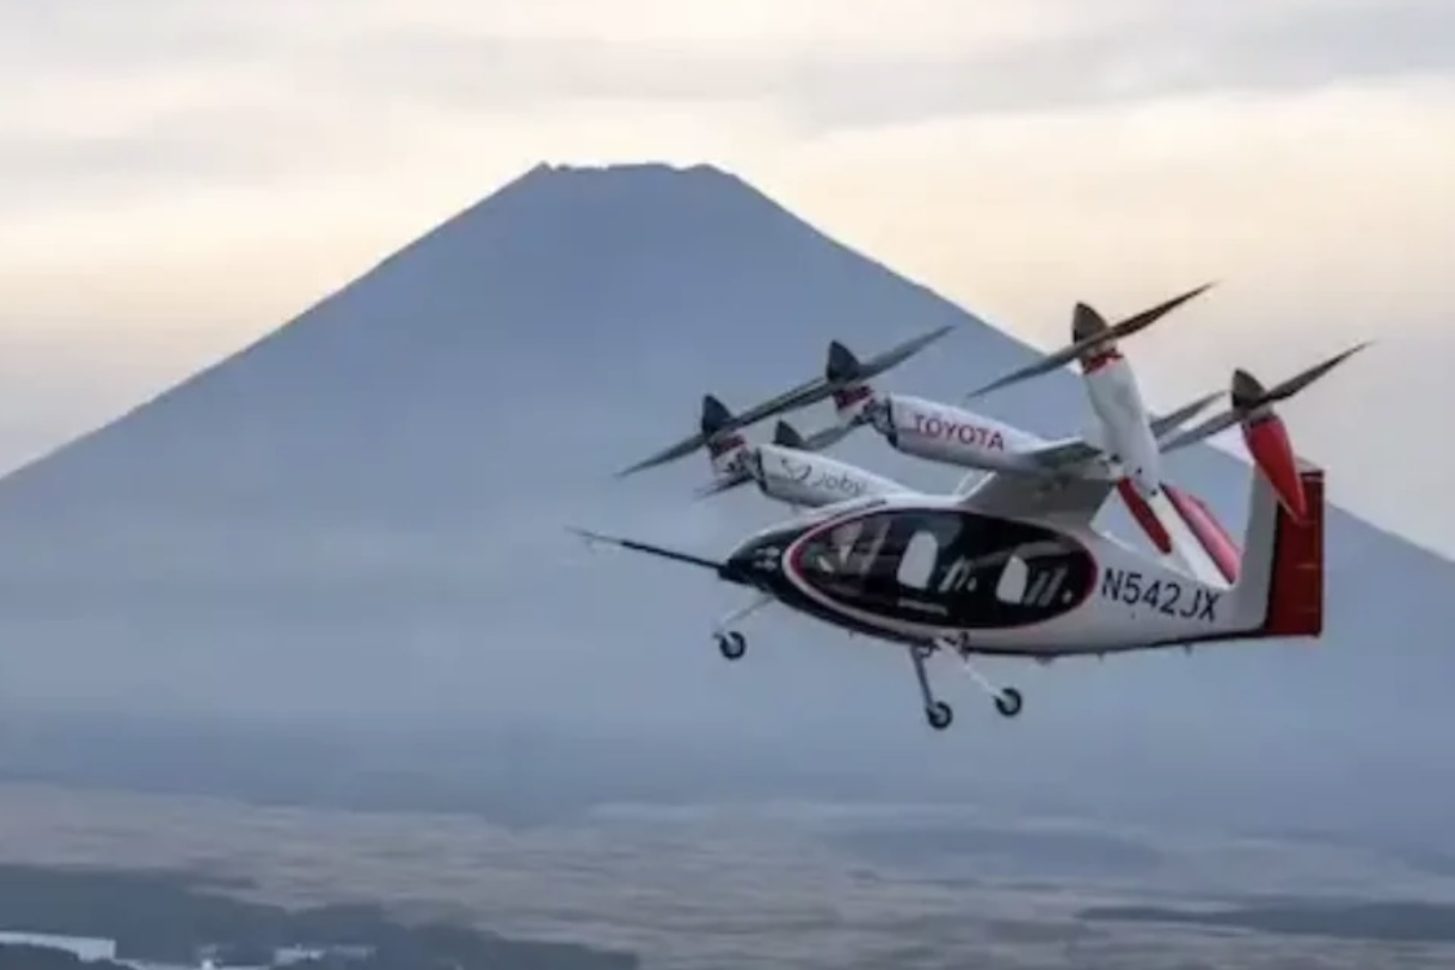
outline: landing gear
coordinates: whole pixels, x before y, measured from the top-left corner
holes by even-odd
[[[953,710],[949,705],[941,701],[936,701],[925,709],[927,720],[930,726],[936,730],[945,730],[953,723]]]
[[[981,689],[991,696],[997,711],[1002,717],[1013,718],[1020,714],[1023,707],[1023,696],[1015,687],[999,687],[988,680],[971,661],[971,651],[964,641],[941,643],[942,648],[954,650],[960,658],[962,667]]]
[[[1023,705],[1023,699],[1021,694],[1015,687],[1007,687],[1002,689],[999,695],[995,697],[994,703],[997,710],[1003,717],[1012,718],[1019,714]]]
[[[729,661],[737,661],[745,655],[748,643],[743,635],[731,626],[772,602],[772,598],[765,595],[759,595],[752,602],[722,618],[715,627],[714,640],[721,655]]]
[[[739,632],[734,630],[714,634],[719,652],[726,660],[737,661],[745,655],[747,646],[745,637]]]
[[[914,664],[917,680],[921,694],[927,721],[932,728],[938,731],[944,730],[950,726],[953,720],[953,711],[949,705],[935,698],[930,687],[925,662],[933,653],[933,647],[911,646],[908,651]]]

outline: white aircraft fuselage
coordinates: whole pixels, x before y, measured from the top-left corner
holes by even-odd
[[[1256,472],[1244,553],[1234,582],[1202,578],[1143,554],[1083,521],[1015,518],[976,509],[973,498],[908,495],[872,497],[825,508],[817,516],[767,529],[738,546],[722,567],[723,578],[753,587],[790,607],[844,628],[893,642],[939,646],[951,644],[963,652],[1051,657],[1230,638],[1316,634],[1321,618],[1320,556],[1322,472],[1305,470],[1304,486],[1317,495],[1320,515],[1300,524],[1279,508],[1275,493]],[[1202,543],[1226,541],[1194,524]]]

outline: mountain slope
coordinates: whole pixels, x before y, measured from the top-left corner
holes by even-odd
[[[1015,725],[995,723],[974,691],[942,674],[965,727],[950,738],[925,738],[904,658],[794,619],[768,615],[755,624],[752,661],[730,669],[718,663],[704,632],[736,597],[688,570],[586,553],[564,537],[567,522],[608,526],[715,553],[773,513],[753,494],[696,504],[688,495],[706,471],[696,459],[619,483],[609,473],[691,429],[704,389],[743,405],[815,373],[831,336],[869,352],[948,321],[960,332],[889,380],[894,386],[949,397],[1029,358],[1030,351],[964,311],[825,237],[737,179],[714,169],[644,166],[603,169],[538,168],[446,223],[258,343],[105,428],[0,483],[0,637],[6,645],[4,698],[16,706],[420,724],[497,725],[528,722],[592,734],[673,734],[690,742],[791,743],[859,771],[889,764],[910,781],[964,787],[983,771],[1055,797],[1080,778],[1111,806],[1121,797],[1207,799],[1236,811],[1242,794],[1296,813],[1311,791],[1377,815],[1378,803],[1343,796],[1429,777],[1435,755],[1420,746],[1451,727],[1445,688],[1455,672],[1443,635],[1455,619],[1451,565],[1341,513],[1330,525],[1329,634],[1320,646],[1244,646],[1033,669],[1007,664],[995,668],[1028,691],[1027,715]],[[1071,375],[1059,375],[993,398],[995,411],[1048,433],[1081,427],[1085,399]],[[1207,451],[1178,458],[1174,471],[1234,512],[1246,473],[1234,460]],[[842,449],[843,455],[933,488],[953,482],[953,473],[895,458],[867,437]],[[1453,804],[1442,777],[1424,813]]]

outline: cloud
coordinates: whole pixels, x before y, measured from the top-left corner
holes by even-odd
[[[998,114],[1025,115],[1222,92],[1276,93],[1424,75],[1447,75],[1455,65],[1455,13],[1433,1],[1227,3],[1203,7],[1120,0],[1091,7],[1062,0],[967,5],[939,0],[786,5],[760,0],[735,5],[627,0],[612,4],[567,0],[541,4],[321,0],[304,6],[275,0],[216,8],[173,0],[142,0],[105,7],[0,0],[0,80],[11,92],[0,109],[0,211],[77,201],[91,206],[132,192],[169,193],[199,185],[266,183],[398,159],[422,131],[440,124],[519,127],[523,119],[550,128],[553,117],[638,117],[650,110],[722,115],[719,124],[756,112],[751,128],[778,127],[805,140],[839,130]]]
[[[448,21],[424,18],[362,37],[363,48],[341,49],[312,66],[333,85],[459,109],[490,111],[564,101],[754,101],[807,129],[884,125],[981,113],[1032,112],[1207,92],[1299,90],[1359,80],[1448,72],[1455,67],[1455,11],[1427,0],[1399,0],[1389,3],[1235,3],[1207,6],[1121,3],[1096,7],[1101,16],[1073,15],[1071,7],[1043,4],[1023,23],[980,20],[981,6],[928,4],[896,10],[882,36],[868,30],[837,30],[813,20],[761,25],[754,36],[742,28],[754,18],[726,18],[712,37],[669,19],[666,27],[646,17],[653,4],[628,4],[642,14],[631,22],[654,24],[625,38],[588,17],[524,32],[487,13]],[[847,17],[838,20],[879,26],[885,19]]]

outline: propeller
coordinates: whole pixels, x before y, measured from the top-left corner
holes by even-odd
[[[1083,303],[1078,303],[1073,312],[1072,343],[1050,354],[1033,364],[1015,371],[977,389],[965,396],[967,400],[1057,369],[1078,358],[1083,360],[1118,340],[1144,330],[1169,313],[1212,287],[1214,283],[1207,283],[1114,324],[1107,324],[1097,311]]]
[[[1206,438],[1236,424],[1241,426],[1245,443],[1253,460],[1273,488],[1284,508],[1298,521],[1307,519],[1307,502],[1295,455],[1282,419],[1273,411],[1273,404],[1290,398],[1369,345],[1366,341],[1340,353],[1270,388],[1266,387],[1249,372],[1238,368],[1233,374],[1230,393],[1231,407],[1226,411],[1169,438],[1161,447],[1165,451]]]
[[[678,443],[617,473],[617,477],[624,477],[642,470],[684,457],[702,448],[711,446],[715,439],[720,439],[743,425],[742,415],[735,415],[713,394],[705,394],[702,399],[698,432]]]
[[[829,398],[844,387],[869,380],[909,359],[954,330],[954,325],[945,325],[909,339],[891,349],[861,362],[842,344],[836,341],[830,345],[828,364],[823,374],[737,414],[724,413],[714,430],[721,433],[749,426],[776,415],[799,409]],[[705,446],[713,435],[705,430],[686,438],[617,473],[617,477],[622,477],[684,457]]]
[[[776,423],[772,444],[781,447],[804,452],[817,452],[832,446],[855,430],[854,426],[832,425],[804,437],[790,422],[781,420]],[[744,455],[741,464],[730,473],[697,490],[696,495],[702,497],[720,494],[761,478],[762,474],[761,459],[751,447]]]
[[[1150,418],[1149,425],[1155,438],[1173,430],[1203,411],[1224,393],[1218,390],[1203,396],[1167,414]]]
[[[1366,340],[1310,368],[1270,389],[1265,389],[1251,374],[1241,370],[1235,371],[1232,388],[1232,399],[1235,407],[1251,410],[1290,398],[1355,354],[1367,348],[1372,343]]]
[[[853,432],[857,426],[853,425],[830,425],[805,437],[790,423],[781,420],[776,424],[773,444],[804,452],[818,452],[833,446]]]
[[[1241,369],[1235,370],[1232,380],[1230,395],[1231,407],[1191,427],[1174,434],[1159,443],[1163,452],[1171,451],[1202,440],[1238,424],[1261,409],[1292,397],[1347,359],[1369,346],[1370,342],[1363,342],[1328,359],[1269,389],[1248,372]]]

